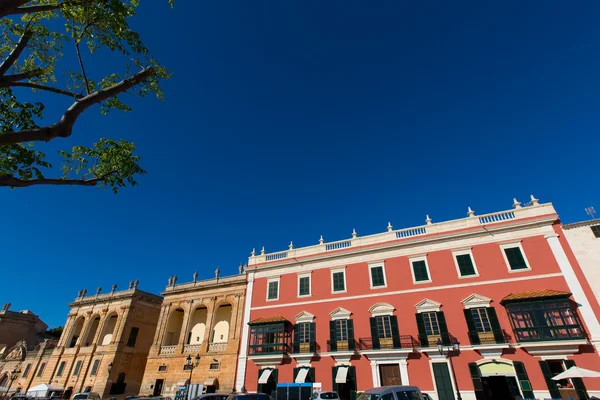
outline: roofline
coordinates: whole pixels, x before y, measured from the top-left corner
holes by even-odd
[[[217,288],[234,286],[239,285],[247,285],[246,273],[210,279],[208,280],[199,280],[195,282],[189,282],[168,286],[165,289],[160,295],[165,296],[181,293],[196,291],[208,290]]]
[[[101,303],[108,303],[117,300],[132,299],[144,300],[150,303],[162,304],[163,298],[164,297],[135,288],[112,293],[97,295],[93,295],[75,299],[76,300],[68,305],[71,307],[81,307],[83,306]]]
[[[600,224],[600,218],[596,218],[590,220],[582,221],[566,224],[562,226],[563,230],[567,230],[580,227],[593,225]]]

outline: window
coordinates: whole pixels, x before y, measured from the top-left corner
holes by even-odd
[[[298,297],[310,296],[311,295],[310,290],[310,275],[306,275],[302,276],[298,276]]]
[[[380,287],[386,287],[385,275],[383,263],[379,263],[381,264],[369,265],[370,270],[370,274],[371,288]]]
[[[377,316],[376,319],[377,324],[378,336],[380,339],[383,338],[391,338],[392,334],[390,316]]]
[[[477,274],[475,267],[473,263],[472,258],[470,252],[465,254],[458,254],[455,256],[457,265],[459,270],[460,277],[471,276],[476,276]]]
[[[542,341],[568,339],[576,339],[585,338],[577,317],[567,300],[535,300],[506,304],[506,307],[518,341]]]
[[[268,300],[278,300],[279,296],[279,278],[276,279],[272,279],[268,281],[267,301]]]
[[[250,335],[249,354],[256,354],[283,353],[288,351],[288,345],[290,341],[291,333],[287,327],[287,323],[283,322],[279,322],[275,323],[259,323],[250,325]]]
[[[345,292],[346,290],[345,274],[345,270],[333,270],[332,273],[331,277],[332,281],[332,292]]]
[[[600,225],[594,225],[596,226],[591,226],[591,229],[593,233],[596,238],[600,238]]]
[[[166,372],[167,370],[167,366],[163,364],[164,365],[160,365],[158,368],[158,371],[161,372]]]
[[[431,280],[429,274],[428,268],[425,259],[420,260],[416,260],[412,261],[412,269],[414,282],[430,282]]]
[[[36,377],[41,377],[45,368],[46,364],[47,363],[42,363],[39,368]]]
[[[27,364],[24,371],[22,375],[22,378],[26,378],[28,375],[31,368],[31,364]]]
[[[95,376],[97,373],[100,362],[100,360],[96,359],[93,364],[90,374],[90,376]]]
[[[427,335],[439,335],[440,333],[439,325],[438,321],[437,314],[436,312],[424,312],[426,313],[422,313],[425,326],[425,331]]]
[[[529,268],[523,254],[522,250],[520,246],[512,246],[503,248],[505,256],[511,271],[519,270],[530,269]]]
[[[66,363],[65,361],[64,361],[60,363],[56,374],[57,377],[61,377],[63,373]]]
[[[82,361],[80,360],[76,363],[72,376],[78,376],[79,373],[82,365]]]
[[[129,337],[127,343],[126,347],[134,347],[136,343],[137,337],[139,332],[139,328],[137,327],[132,327],[130,331]]]
[[[301,343],[310,343],[310,337],[311,331],[310,331],[312,323],[301,323],[299,324],[298,325],[298,336],[299,334],[298,342]]]
[[[344,319],[340,319],[342,320],[338,320],[334,321],[335,325],[335,329],[336,341],[343,341],[348,340],[348,320]]]
[[[492,330],[487,310],[486,308],[474,308],[470,309],[477,332],[491,332]]]
[[[212,363],[209,365],[209,369],[212,370],[219,370],[220,368],[220,364],[218,363]]]

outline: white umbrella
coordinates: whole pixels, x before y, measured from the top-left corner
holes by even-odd
[[[600,372],[589,370],[575,366],[574,366],[552,378],[554,380],[558,380],[574,378],[600,378]]]

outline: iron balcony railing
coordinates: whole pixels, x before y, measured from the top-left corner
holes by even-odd
[[[275,354],[280,354],[289,353],[290,347],[287,343],[265,343],[259,344],[249,345],[249,355],[254,355]]]
[[[515,339],[519,342],[544,341],[569,340],[580,339],[585,339],[586,335],[579,324],[575,324],[573,325],[567,325],[548,327],[544,327],[518,328],[514,329],[514,333]]]
[[[349,339],[347,340],[338,340],[334,341],[328,340],[327,343],[327,352],[354,352],[358,350],[358,342],[354,339]]]
[[[409,335],[401,335],[397,336],[393,336],[388,338],[379,338],[374,341],[372,337],[362,338],[359,339],[358,346],[360,350],[387,349],[414,349],[419,347],[419,342],[413,336]]]
[[[472,331],[468,331],[468,334],[471,345],[480,345],[512,343],[512,338],[505,330],[501,329],[497,329],[485,332]]]

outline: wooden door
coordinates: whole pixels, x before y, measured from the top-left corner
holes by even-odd
[[[401,379],[399,365],[397,364],[385,364],[380,366],[381,386],[387,386],[400,385],[402,384]]]

